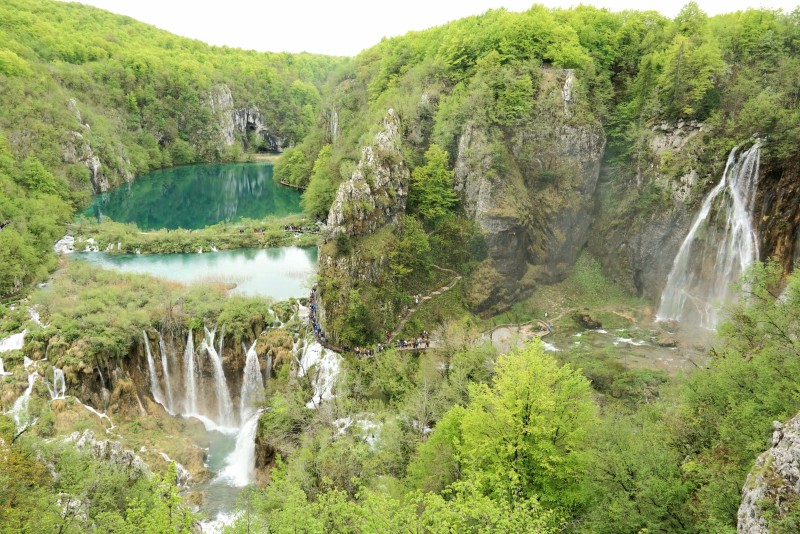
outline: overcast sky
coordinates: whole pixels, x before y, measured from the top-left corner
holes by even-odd
[[[351,56],[387,37],[401,35],[412,30],[420,30],[470,15],[483,13],[488,9],[503,7],[513,11],[523,11],[536,2],[552,7],[567,7],[581,3],[568,0],[415,0],[393,0],[389,2],[377,0],[106,0],[81,0],[85,4],[90,4],[113,12],[127,15],[179,35],[195,38],[211,44],[267,51],[309,52]],[[779,8],[792,12],[799,0],[698,0],[698,4],[710,15],[755,7]],[[594,0],[582,2],[616,11],[627,9],[657,9],[672,18],[688,0],[663,0],[656,4],[633,0]]]

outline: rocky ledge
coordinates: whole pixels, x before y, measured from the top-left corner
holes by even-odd
[[[785,424],[775,421],[773,425],[772,447],[757,458],[755,466],[748,476],[743,491],[743,497],[738,513],[738,532],[744,534],[769,534],[770,526],[767,516],[779,520],[791,513],[800,495],[800,413]]]

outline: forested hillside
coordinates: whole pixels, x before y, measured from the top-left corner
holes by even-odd
[[[261,247],[296,234],[309,242],[319,237],[319,273],[312,296],[274,303],[265,297],[230,296],[228,279],[187,286],[68,261],[49,286],[0,309],[5,361],[0,387],[0,531],[194,532],[213,501],[238,494],[238,510],[223,509],[229,532],[428,532],[733,533],[741,513],[776,533],[800,530],[800,497],[785,487],[774,463],[753,464],[785,422],[800,412],[800,275],[792,273],[800,253],[800,11],[752,10],[710,17],[690,2],[673,21],[653,11],[615,13],[590,7],[491,12],[380,42],[353,59],[249,52],[209,46],[85,6],[41,0],[7,0],[0,8],[0,298],[19,294],[57,267],[52,244],[91,195],[158,167],[244,158],[250,153],[283,148],[274,176],[304,190],[302,208],[327,226],[303,228],[303,222],[208,227],[197,232],[141,231],[133,225],[106,224],[97,238],[101,246],[128,239],[149,251],[212,251],[212,238]],[[760,156],[752,207],[761,252],[737,287],[739,300],[725,305],[717,332],[691,330],[695,325],[656,321],[654,309],[674,259],[709,191],[721,184],[735,147]],[[210,453],[222,430],[229,431],[227,449],[247,450],[244,483],[213,488],[230,465]],[[138,467],[146,460],[156,471],[176,460],[186,473],[170,467],[163,478]],[[717,215],[700,230],[715,236],[725,217]],[[66,437],[93,450],[95,456],[77,452]],[[699,260],[710,271],[717,257],[710,253]]]
[[[209,46],[198,41],[178,37],[132,19],[74,3],[32,0],[9,0],[0,7],[0,190],[0,295],[9,295],[32,281],[42,279],[53,266],[52,244],[76,209],[85,205],[93,192],[99,192],[154,169],[195,162],[239,159],[245,150],[252,152],[265,148],[266,139],[276,139],[285,147],[302,140],[313,124],[320,102],[320,87],[341,59],[305,54],[272,54]]]
[[[465,297],[470,308],[489,315],[508,308],[539,285],[564,279],[586,241],[607,272],[633,292],[657,300],[678,245],[672,237],[684,232],[699,201],[721,174],[729,150],[756,137],[766,138],[761,164],[772,190],[790,190],[774,183],[788,178],[797,163],[800,138],[799,14],[756,9],[710,18],[691,2],[671,21],[653,11],[612,13],[586,6],[552,11],[538,5],[523,13],[495,11],[381,42],[332,77],[316,128],[276,164],[276,175],[306,189],[303,205],[309,214],[325,219],[333,205],[336,213],[359,213],[365,199],[355,196],[340,206],[334,201],[338,188],[358,170],[362,147],[372,144],[390,107],[396,112],[400,133],[383,168],[390,169],[399,157],[412,179],[399,178],[392,186],[409,204],[391,217],[408,219],[391,234],[378,232],[369,240],[356,238],[358,223],[351,224],[326,252],[335,257],[360,257],[361,267],[321,273],[331,330],[356,343],[388,331],[410,296],[437,282],[430,264],[455,267],[470,277]],[[795,236],[789,228],[795,215],[791,208],[766,207],[762,233],[783,244],[763,246],[791,271]],[[350,307],[351,295],[381,306],[365,323]],[[365,284],[357,282],[366,257],[389,259],[389,265],[374,266]],[[443,194],[456,188],[457,200]],[[405,255],[397,249],[423,251]]]

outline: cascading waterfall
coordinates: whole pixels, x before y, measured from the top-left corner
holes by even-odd
[[[214,374],[214,378],[218,407],[220,425],[231,427],[235,426],[236,420],[233,405],[224,372],[221,358],[214,346],[214,340],[215,332],[204,328],[205,336],[201,345],[201,349],[207,353],[211,361]]]
[[[24,345],[24,340],[27,330],[23,330],[25,331],[15,334],[11,335],[8,337],[0,340],[0,353],[5,352],[9,352],[15,350],[21,350]]]
[[[159,383],[154,359],[152,355],[147,334],[144,330],[142,332],[143,336],[150,379],[151,392],[155,401],[167,408],[162,390]]]
[[[33,388],[36,380],[38,376],[38,372],[34,370],[33,372],[28,375],[28,386],[21,397],[20,397],[15,401],[9,414],[12,416],[15,422],[18,427],[22,425],[22,416],[26,413]]]
[[[160,332],[158,332],[159,342],[159,348],[161,356],[162,372],[164,379],[166,392],[167,410],[173,412],[175,408],[170,375],[169,370],[168,353],[165,341]]]
[[[264,383],[259,364],[258,356],[255,349],[256,343],[255,340],[251,347],[246,350],[246,361],[244,371],[240,401],[240,421],[245,422],[256,412],[255,405],[263,399],[263,395]]]
[[[688,324],[695,324],[712,330],[718,322],[719,304],[734,297],[729,287],[758,257],[757,238],[751,214],[754,206],[760,159],[760,140],[737,158],[737,148],[731,151],[721,180],[705,199],[695,220],[675,259],[661,298],[657,319],[663,321],[673,320]]]
[[[185,394],[184,413],[187,415],[197,415],[197,394],[194,355],[194,343],[191,327],[188,334],[184,354],[184,359],[185,369],[184,374],[185,388],[184,386]]]
[[[333,388],[339,373],[341,358],[338,354],[323,347],[316,340],[305,345],[301,357],[298,361],[298,378],[306,375],[312,368],[316,366],[316,375],[311,379],[314,391],[312,399],[305,405],[309,408],[315,408],[323,402],[333,398]]]
[[[226,461],[226,466],[222,472],[220,477],[227,480],[233,485],[239,487],[245,486],[250,482],[252,474],[255,468],[255,438],[257,430],[259,414],[261,412],[255,411],[243,424],[237,436],[235,447],[234,451],[230,454]]]
[[[59,399],[64,399],[66,396],[66,387],[65,376],[63,370],[59,368],[53,367],[53,386],[51,392],[50,390],[52,400]]]

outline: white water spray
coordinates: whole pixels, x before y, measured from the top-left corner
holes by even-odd
[[[256,411],[255,407],[263,398],[264,383],[259,364],[258,356],[255,349],[256,341],[254,341],[252,345],[246,352],[246,361],[244,370],[240,402],[240,421],[248,421]]]
[[[260,412],[255,412],[250,417],[243,425],[237,436],[235,447],[234,451],[229,455],[226,461],[226,466],[220,475],[222,479],[227,479],[231,485],[238,487],[243,487],[250,483],[255,466],[255,437],[257,430],[259,415]]]
[[[51,398],[52,400],[59,399],[64,399],[66,396],[66,387],[65,376],[63,370],[55,367],[53,369],[53,383],[51,391],[50,389]]]
[[[28,406],[31,394],[36,380],[39,375],[37,371],[34,371],[28,375],[28,386],[21,397],[20,397],[15,401],[9,414],[12,416],[17,426],[18,427],[22,426],[23,415],[27,413]]]
[[[24,331],[10,336],[1,340],[0,341],[0,353],[7,352],[14,350],[21,350],[24,344],[24,338],[27,333],[27,330]]]
[[[149,343],[149,340],[145,331],[142,331],[146,353],[148,368],[150,379],[151,392],[155,401],[165,407],[165,400],[159,383],[154,359],[152,355]]]
[[[231,398],[224,372],[221,358],[214,346],[214,341],[215,331],[209,331],[206,327],[205,332],[205,336],[201,345],[201,349],[207,353],[211,361],[214,374],[215,387],[219,417],[218,423],[225,426],[235,426],[236,420]]]
[[[194,354],[194,343],[191,327],[188,334],[184,354],[184,361],[185,369],[184,374],[185,388],[184,386],[186,396],[184,410],[185,414],[190,415],[197,415],[197,395],[195,369]]]
[[[315,373],[312,378],[312,383],[314,391],[312,398],[307,404],[307,408],[315,408],[323,402],[334,398],[333,389],[339,373],[341,359],[338,354],[321,346],[316,340],[305,345],[298,363],[298,378],[308,374],[315,368]]]
[[[169,370],[168,353],[165,341],[160,332],[158,332],[159,342],[159,348],[161,356],[162,372],[164,379],[166,394],[167,407],[168,411],[173,411],[175,410],[171,380]]]
[[[675,259],[664,290],[657,316],[658,320],[675,320],[687,324],[695,324],[708,329],[713,329],[719,321],[719,304],[735,297],[729,286],[758,258],[757,238],[751,214],[754,206],[760,159],[760,142],[756,142],[753,147],[736,157],[737,148],[731,151],[721,180],[705,199],[695,220]]]

